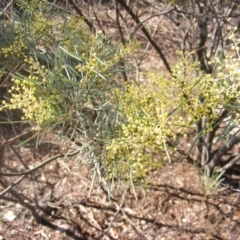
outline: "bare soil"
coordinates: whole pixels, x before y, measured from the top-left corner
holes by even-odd
[[[228,189],[205,196],[199,177],[199,171],[192,165],[183,160],[177,160],[171,164],[167,164],[159,171],[150,173],[148,185],[142,186],[135,186],[135,194],[132,189],[124,191],[122,186],[113,185],[111,189],[112,193],[110,198],[105,185],[95,183],[92,188],[92,171],[90,166],[83,166],[77,157],[72,158],[55,160],[27,177],[18,185],[14,188],[24,199],[28,199],[36,208],[40,216],[53,224],[53,229],[48,226],[37,224],[29,210],[25,208],[17,202],[1,200],[1,218],[0,233],[1,239],[104,239],[157,239],[161,240],[174,239],[218,239],[235,240],[240,239],[240,222],[239,193]],[[32,168],[40,164],[48,158],[65,151],[63,145],[59,145],[59,140],[50,135],[42,143],[37,150],[33,144],[20,147],[13,146],[21,156],[23,161]],[[4,149],[3,156],[3,162],[7,163],[12,162],[12,167],[17,169],[20,165],[10,147]],[[9,176],[8,181],[12,183],[17,178]],[[9,193],[3,196],[13,198]]]

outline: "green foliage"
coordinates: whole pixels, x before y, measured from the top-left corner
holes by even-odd
[[[124,60],[137,51],[138,47],[134,42],[124,46],[120,42],[112,43],[103,35],[90,32],[82,19],[63,14],[55,16],[50,10],[46,1],[32,1],[28,4],[27,0],[18,2],[23,12],[18,24],[12,28],[12,41],[8,41],[1,49],[0,55],[7,69],[17,69],[11,81],[11,86],[9,92],[11,98],[2,101],[1,110],[8,110],[19,109],[23,111],[22,120],[31,124],[33,128],[42,131],[47,128],[53,128],[60,127],[62,135],[67,135],[75,139],[80,139],[84,142],[82,148],[87,150],[89,155],[94,159],[98,159],[101,154],[103,145],[115,132],[115,123],[118,118],[112,90],[120,86],[122,82],[118,73],[127,69],[118,69],[118,65]]]
[[[4,56],[4,61],[7,62],[13,60],[22,66],[26,74],[22,75],[20,70],[12,80],[14,84],[9,92],[12,94],[10,101],[3,101],[2,108],[14,109],[19,108],[23,110],[23,120],[34,120],[39,127],[54,125],[57,123],[76,125],[83,112],[88,118],[93,117],[93,111],[99,112],[111,108],[105,92],[116,84],[113,72],[116,66],[123,58],[129,54],[134,45],[129,45],[129,47],[124,47],[120,43],[112,44],[102,35],[93,35],[87,28],[82,20],[74,17],[68,18],[65,15],[56,17],[49,17],[49,12],[46,12],[44,2],[38,4],[34,1],[28,5],[24,12],[24,17],[17,27],[14,32],[16,36],[12,44],[1,49]]]
[[[172,76],[170,80],[163,77],[158,73],[150,73],[146,75],[148,82],[140,85],[128,84],[123,89],[116,92],[118,104],[125,117],[125,121],[120,127],[117,138],[113,139],[107,148],[108,154],[106,160],[106,165],[109,170],[109,178],[116,178],[122,176],[134,179],[141,179],[146,177],[149,170],[161,167],[167,156],[170,162],[170,157],[175,149],[173,146],[177,146],[176,139],[186,136],[189,130],[199,121],[203,118],[205,119],[202,134],[206,134],[212,131],[223,107],[230,104],[233,100],[238,101],[240,94],[236,85],[235,73],[230,72],[228,68],[234,66],[226,61],[225,65],[218,69],[217,76],[201,73],[197,62],[191,63],[189,56],[181,56],[181,63],[177,64],[172,70]],[[214,60],[219,64],[218,57]],[[158,158],[155,157],[157,152]],[[234,119],[238,119],[237,115]],[[224,73],[227,69],[227,74]],[[231,77],[228,76],[229,72]]]
[[[46,1],[18,1],[23,13],[19,18],[19,23],[11,25],[5,45],[1,47],[0,56],[5,67],[1,69],[1,75],[12,69],[17,69],[12,79],[11,86],[9,93],[11,97],[2,102],[1,109],[21,109],[23,114],[22,120],[33,124],[39,131],[49,128],[61,127],[61,133],[79,138],[84,137],[89,155],[93,156],[95,160],[100,161],[105,174],[106,179],[125,179],[132,182],[147,178],[149,171],[161,168],[167,160],[171,162],[171,156],[177,149],[178,140],[187,135],[197,122],[205,120],[201,131],[202,135],[212,132],[218,121],[219,113],[226,108],[230,109],[236,125],[239,120],[239,86],[238,82],[239,70],[239,59],[227,58],[223,61],[218,58],[212,60],[216,71],[212,74],[205,74],[200,71],[198,62],[191,62],[189,56],[180,55],[180,61],[172,70],[172,78],[167,78],[158,73],[145,72],[143,74],[147,81],[141,84],[134,82],[123,83],[116,78],[119,64],[133,54],[138,46],[134,43],[124,46],[120,43],[112,43],[102,34],[93,34],[86,27],[83,20],[75,17],[70,17],[65,14],[54,15]],[[235,42],[234,49],[239,52],[238,46],[239,42]],[[1,36],[7,33],[3,27]]]

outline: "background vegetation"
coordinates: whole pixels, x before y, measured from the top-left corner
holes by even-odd
[[[229,179],[228,173],[233,172],[238,175],[236,171],[240,155],[237,150],[240,139],[239,132],[239,64],[238,13],[238,3],[234,1],[178,1],[174,2],[142,1],[85,1],[78,3],[71,1],[34,1],[21,0],[2,2],[2,11],[0,24],[1,92],[1,133],[2,137],[0,153],[1,165],[1,199],[19,203],[30,211],[36,222],[53,229],[58,227],[39,213],[40,209],[46,214],[47,210],[33,198],[21,195],[21,181],[32,181],[33,173],[44,171],[44,167],[54,161],[74,156],[82,166],[90,163],[92,180],[89,193],[103,184],[110,200],[114,200],[112,190],[115,185],[124,183],[125,189],[121,193],[122,198],[126,189],[131,189],[137,198],[136,186],[151,184],[150,174],[174,162],[186,161],[197,168],[203,192],[205,196],[218,192],[220,185],[230,184],[234,187],[238,186],[238,180]],[[48,134],[58,138],[60,149],[57,154],[32,167],[20,156],[18,147],[33,143],[37,149]],[[3,152],[10,146],[15,155],[18,168],[12,167],[12,163],[7,160]],[[163,42],[156,42],[156,34],[164,34],[168,29],[161,24],[162,19],[172,27]],[[159,67],[147,66],[148,59],[155,54],[159,59]],[[98,8],[104,9],[108,22],[97,12]],[[61,230],[68,235],[77,237],[75,231]],[[108,230],[102,232],[102,237],[112,228],[110,223]],[[107,31],[108,25],[112,26],[113,32]]]

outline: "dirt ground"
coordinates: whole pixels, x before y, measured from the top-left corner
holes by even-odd
[[[206,239],[218,239],[235,240],[240,239],[240,223],[239,192],[228,189],[213,193],[208,196],[204,195],[202,185],[200,181],[198,169],[183,160],[176,160],[171,164],[166,164],[160,171],[152,172],[149,178],[149,183],[144,186],[135,186],[135,194],[132,189],[124,191],[122,186],[113,185],[111,189],[113,195],[108,194],[107,187],[103,182],[100,184],[96,183],[91,187],[93,174],[91,167],[82,165],[79,159],[73,157],[68,159],[61,158],[51,162],[41,169],[27,176],[15,189],[25,200],[29,200],[38,210],[39,215],[54,225],[51,227],[37,224],[29,210],[23,207],[17,202],[1,200],[1,210],[0,239],[54,239],[58,240],[69,239],[150,239],[168,240],[173,239],[191,239],[195,240]],[[65,145],[59,146],[59,140],[52,141],[53,137],[49,136],[46,140],[43,140],[38,150],[32,145],[28,145],[17,148],[17,144],[12,146],[17,149],[25,163],[32,168],[64,150]],[[13,151],[9,147],[4,150],[3,157],[3,162],[12,162],[12,167],[20,166]],[[9,183],[15,181],[15,177],[8,178]],[[6,197],[13,197],[7,193]]]

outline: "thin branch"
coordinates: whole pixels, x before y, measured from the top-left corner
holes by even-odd
[[[236,164],[240,159],[240,153],[238,153],[230,162],[225,165],[220,169],[217,171],[221,171],[221,172],[226,170],[230,168]]]
[[[100,239],[105,235],[108,233],[111,228],[113,223],[120,211],[121,211],[124,204],[125,200],[126,191],[125,191],[122,196],[122,200],[120,205],[118,206],[115,201],[116,206],[117,210],[112,219],[110,223],[109,224],[108,228],[98,237],[95,239]]]
[[[227,187],[225,188],[232,190],[230,191],[234,191],[240,193],[240,188],[236,189],[233,188],[228,186],[227,184],[221,183],[222,186]]]
[[[140,65],[143,60],[145,57],[145,56],[148,52],[150,46],[150,42],[147,42],[147,44],[144,50],[142,55],[138,60],[138,65]],[[159,21],[156,25],[154,30],[153,31],[151,35],[152,39],[154,37],[160,23],[161,23],[162,19],[163,16],[162,16]],[[138,80],[138,76],[136,79]]]
[[[113,1],[115,2],[115,8],[116,18],[116,22],[120,37],[121,41],[123,44],[124,45],[125,45],[125,41],[122,29],[120,25],[120,14],[118,5],[118,1],[117,0]]]
[[[120,209],[122,213],[125,217],[126,219],[130,224],[136,231],[137,233],[141,235],[148,240],[149,240],[151,239],[147,236],[146,235],[139,227],[134,224],[134,223],[120,207],[117,203],[115,203],[118,209]]]
[[[1,147],[5,148],[7,146],[10,144],[14,143],[16,140],[23,136],[24,136],[29,133],[29,130],[25,131],[22,133],[16,136],[9,139],[6,138],[4,133],[3,132],[1,128],[0,129],[0,133],[4,139],[4,140],[3,144],[1,140],[0,143]]]
[[[3,11],[7,10],[7,7],[8,9],[13,2],[13,0],[11,0],[4,9],[0,11],[0,16],[5,12]],[[1,1],[2,1],[3,0],[1,0]]]
[[[106,35],[106,34],[102,25],[100,22],[99,18],[98,17],[97,10],[96,12],[96,7],[95,6],[91,7],[93,8],[93,13],[98,25],[100,28],[103,34]]]
[[[27,175],[24,175],[22,176],[18,179],[12,183],[12,184],[7,187],[1,192],[0,193],[0,197],[5,194],[5,193],[9,191],[15,186],[23,180],[26,176]]]
[[[7,139],[5,135],[1,129],[0,128],[0,132],[5,141],[3,144],[0,144],[0,147],[7,148],[5,147],[9,145],[11,149],[12,150],[19,161],[25,168],[25,169],[29,169],[29,168],[23,161],[21,157],[12,145],[16,140],[25,135],[30,132],[28,131],[26,131],[21,134],[18,135],[10,139]]]
[[[120,14],[118,5],[118,1],[116,0],[115,0],[115,4],[116,18],[117,27],[119,32],[121,41],[124,46],[126,43],[125,38],[124,40],[124,35],[122,29],[120,25]],[[123,78],[125,82],[128,82],[128,78],[126,72],[124,71],[122,73]],[[121,60],[120,65],[124,70],[125,67],[124,61],[123,63]]]
[[[80,9],[75,3],[74,0],[68,0],[68,1],[73,7],[73,8],[77,13],[83,20],[88,26],[93,33],[96,33],[96,31],[93,25],[85,16]]]
[[[62,227],[60,227],[47,220],[43,217],[39,215],[34,205],[31,204],[25,197],[21,195],[16,191],[12,189],[9,189],[10,193],[18,200],[19,204],[20,204],[29,210],[37,223],[52,229],[56,230],[60,232],[63,232],[74,239],[79,240],[84,240],[86,239],[82,233],[82,237],[77,236],[74,232],[69,229],[66,229]],[[0,177],[0,181],[1,185],[7,188],[7,184],[3,182],[3,181]]]
[[[175,8],[171,8],[171,9],[155,14],[149,17],[142,21],[135,27],[133,31],[130,35],[130,38],[133,38],[133,35],[143,26],[143,22],[144,23],[151,19],[155,17],[169,13],[175,11]]]
[[[177,148],[176,147],[176,146],[169,141],[166,142],[167,146],[172,147],[170,148],[175,149],[174,151],[180,155],[189,162],[189,163],[194,164],[195,160],[194,162],[194,159],[189,156],[189,154],[188,154],[182,150],[181,150]]]
[[[71,153],[65,154],[59,154],[47,159],[43,162],[35,167],[32,168],[28,170],[16,173],[0,173],[0,176],[16,176],[27,175],[37,170],[47,164],[54,160],[55,160],[59,158],[64,158],[73,156],[79,153],[81,151],[76,151]]]
[[[141,29],[144,34],[153,47],[159,55],[161,58],[165,66],[170,73],[171,73],[171,69],[169,64],[165,56],[160,48],[152,38],[148,31],[147,30],[143,25],[141,28]],[[124,0],[115,0],[118,1],[123,8],[127,11],[134,21],[138,24],[142,24],[140,20],[136,14],[134,14],[134,13],[130,7],[126,4]]]
[[[184,11],[177,8],[175,9],[177,13],[180,13],[193,16],[194,17],[202,17],[202,16],[199,12],[199,14],[191,12]],[[211,14],[206,14],[205,16],[209,18],[212,18],[225,19],[228,17],[230,16],[228,14],[224,15],[220,15],[216,16]]]
[[[205,161],[201,162],[202,166],[203,167],[209,163],[212,159],[213,155],[212,150],[212,146],[213,140],[219,127],[219,126],[223,120],[224,119],[226,118],[229,112],[228,110],[224,109],[218,116],[218,117],[214,123],[213,124],[214,127],[213,127],[212,131],[206,134],[205,138],[202,137],[204,136],[200,136],[197,140],[197,161],[203,148],[205,148],[205,153],[208,154],[204,156],[207,157]],[[197,133],[200,133],[203,129],[204,131],[205,124],[201,121],[203,120],[199,120],[197,124]]]
[[[240,142],[240,134],[236,136],[233,136],[230,140],[228,144],[226,144],[216,152],[210,161],[208,165],[208,169],[209,168],[211,172],[212,170],[217,164],[220,160],[222,156],[228,152],[233,146]]]
[[[211,73],[212,69],[205,61],[206,49],[206,43],[208,35],[207,32],[207,23],[208,19],[206,16],[206,12],[204,15],[204,11],[198,2],[198,9],[199,13],[203,16],[197,18],[198,28],[199,26],[198,43],[197,54],[199,62],[200,62],[200,69],[204,71],[206,73]]]
[[[4,196],[1,196],[0,199],[8,202],[16,203],[17,205],[18,201],[17,199],[16,199]]]

